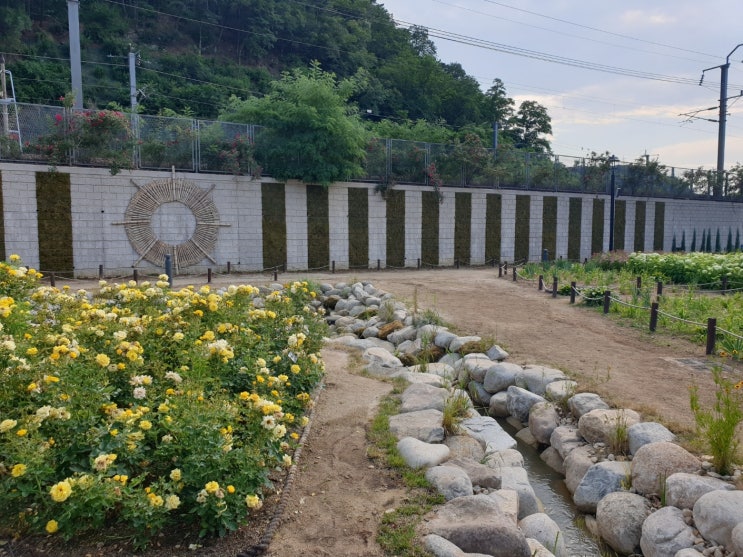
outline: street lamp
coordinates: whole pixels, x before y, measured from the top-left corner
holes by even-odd
[[[616,197],[615,182],[615,166],[619,159],[615,155],[611,155],[607,161],[611,166],[610,189],[610,208],[609,241],[609,250],[610,252],[614,251],[614,232],[615,210],[615,201]]]

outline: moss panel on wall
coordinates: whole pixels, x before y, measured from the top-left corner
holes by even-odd
[[[5,241],[4,210],[3,201],[2,174],[2,172],[0,172],[0,260],[6,260],[8,256],[6,252]]]
[[[592,254],[603,253],[604,224],[604,215],[605,201],[596,197],[593,201],[592,228],[591,251]]]
[[[528,260],[529,256],[530,209],[531,196],[523,195],[516,195],[515,229],[514,256],[515,261],[519,261]]]
[[[624,250],[625,248],[626,215],[626,200],[617,200],[615,203],[614,246],[615,250]]]
[[[455,225],[454,254],[455,260],[466,264],[470,264],[471,250],[471,228],[472,196],[470,193],[461,192],[455,194]]]
[[[286,225],[285,196],[285,188],[283,184],[275,184],[265,183],[261,185],[262,205],[263,268],[286,267],[287,251],[286,242],[287,238]]]
[[[497,194],[486,194],[486,201],[485,253],[486,262],[490,262],[494,260],[500,263],[501,255],[501,210],[502,204],[501,195]]]
[[[317,185],[307,185],[307,227],[308,249],[308,269],[321,269],[330,267],[329,232],[329,220],[328,191],[326,187]]]
[[[405,192],[401,190],[392,190],[387,192],[386,205],[387,256],[386,265],[396,267],[403,267],[405,263]]]
[[[547,255],[549,260],[554,260],[556,256],[557,216],[557,197],[551,196],[543,198],[542,233],[542,253],[547,249]]]
[[[637,201],[636,204],[634,233],[634,251],[643,251],[645,244],[645,234],[646,212],[646,201]]]
[[[74,270],[73,250],[72,217],[70,183],[70,175],[57,172],[36,172],[36,193],[39,247],[39,267],[42,272],[70,273]]]
[[[368,203],[368,190],[364,188],[348,188],[348,220],[349,242],[349,265],[352,267],[360,267],[367,268],[369,265],[369,248]]]
[[[657,251],[662,251],[664,247],[665,216],[665,202],[655,202],[655,209],[654,232],[653,249]],[[732,245],[732,233],[730,232],[728,236],[728,243]]]
[[[580,261],[581,257],[581,253],[580,249],[581,243],[582,202],[582,198],[578,198],[570,197],[569,202],[568,233],[568,245],[567,256],[570,261]]]
[[[439,200],[435,192],[431,191],[424,191],[422,194],[422,211],[423,217],[422,221],[421,254],[421,258],[422,264],[429,265],[439,265],[439,213],[440,205]]]

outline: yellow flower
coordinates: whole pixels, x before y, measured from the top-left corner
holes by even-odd
[[[12,429],[17,425],[17,421],[12,419],[6,419],[1,422],[0,423],[0,433],[4,433]]]
[[[219,489],[219,485],[218,482],[214,481],[210,481],[205,485],[205,489],[207,493],[212,494],[216,493]]]
[[[26,429],[19,429],[16,433],[17,436],[22,437],[26,435],[28,433]]]
[[[46,525],[45,528],[46,532],[50,534],[54,534],[58,529],[58,522],[55,520],[49,520]]]
[[[50,494],[52,498],[55,502],[64,502],[72,493],[72,488],[68,480],[64,480],[54,485],[50,490]]]
[[[21,259],[21,257],[17,254],[11,254],[8,259],[11,262],[16,263],[14,262],[19,262]]]
[[[235,492],[235,487],[232,485],[228,485],[226,489],[229,494],[234,494]]]
[[[29,391],[33,391],[37,389],[38,387],[36,383],[34,382],[30,382],[26,388]]]
[[[12,468],[11,473],[12,477],[16,478],[21,476],[25,474],[27,470],[27,466],[25,464],[19,463],[20,464],[15,464]]]
[[[177,508],[180,504],[180,500],[178,496],[174,494],[170,494],[165,499],[165,508],[168,510],[173,510]]]
[[[262,506],[262,502],[260,498],[256,495],[247,495],[245,501],[247,506],[252,509],[260,509]]]
[[[181,480],[182,474],[181,470],[176,468],[171,471],[170,476],[171,480],[175,481],[177,482]]]
[[[148,420],[141,420],[139,424],[139,428],[145,431],[150,430],[152,427],[152,423]]]
[[[290,369],[292,373],[297,374],[301,371],[301,369],[299,365],[295,364],[293,364]]]
[[[96,363],[102,367],[107,367],[110,363],[110,359],[106,354],[100,353],[95,358]]]
[[[35,347],[31,347],[27,349],[26,354],[29,356],[34,356],[38,353],[38,349]]]

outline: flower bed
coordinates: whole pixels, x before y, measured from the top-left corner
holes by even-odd
[[[203,535],[222,535],[249,521],[249,510],[259,508],[271,485],[269,475],[274,468],[291,466],[291,457],[312,391],[322,377],[324,367],[319,355],[324,328],[313,290],[306,282],[296,282],[279,291],[267,292],[244,284],[213,292],[208,286],[171,291],[165,276],[155,283],[102,284],[98,294],[37,286],[38,272],[22,267],[16,258],[0,265],[0,449],[0,503],[7,518],[0,528],[7,534],[58,533],[68,539],[116,522],[118,534],[141,546],[167,527],[192,525]]]

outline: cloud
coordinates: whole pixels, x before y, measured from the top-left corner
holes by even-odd
[[[634,10],[629,10],[622,13],[619,18],[621,22],[627,26],[637,27],[658,26],[667,26],[676,22],[676,17],[672,15],[658,12],[653,13],[642,10],[636,9]]]

